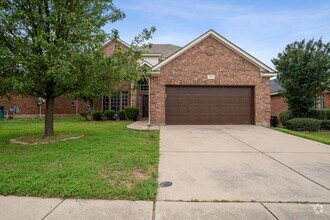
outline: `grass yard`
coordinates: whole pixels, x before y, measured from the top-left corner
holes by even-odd
[[[301,137],[312,140],[327,144],[329,144],[330,146],[330,131],[329,131],[311,132],[307,133],[295,131],[293,131],[283,128],[274,128],[275,130],[290,134]]]
[[[80,139],[42,145],[25,145],[9,144],[9,139],[25,136],[42,134],[44,124],[43,120],[36,119],[26,120],[16,120],[0,121],[0,195],[18,195],[52,197],[77,198],[119,199],[140,200],[155,200],[157,188],[157,173],[159,154],[159,131],[137,131],[126,128],[129,122],[115,122],[111,121],[99,122],[87,122],[81,121],[76,117],[70,118],[55,118],[55,133],[67,133],[85,136]]]

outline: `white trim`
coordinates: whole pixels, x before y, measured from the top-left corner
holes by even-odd
[[[282,94],[278,92],[274,92],[269,94],[271,95],[270,96],[278,95]]]
[[[148,99],[148,124],[150,127],[151,121],[151,81],[149,77],[147,78],[148,80],[148,84],[149,88],[148,95],[149,96]]]
[[[147,61],[145,60],[138,65],[140,66],[146,65],[149,66],[151,68],[154,66]]]
[[[76,109],[76,115],[78,115],[78,108],[79,102],[78,104],[78,99],[76,99],[76,107],[75,105]]]
[[[102,94],[102,100],[101,107],[101,111],[103,111],[103,102],[104,96]]]
[[[130,85],[130,98],[129,96],[130,100],[130,107],[134,106],[133,105],[132,97],[133,95],[133,85],[134,87],[133,82],[131,82]]]
[[[127,43],[119,38],[117,39],[116,40],[125,46],[129,48],[131,48],[131,46]],[[109,39],[109,40],[105,42],[102,46],[106,46],[112,42],[113,40],[114,39]],[[133,50],[135,50],[134,47]]]
[[[181,49],[176,52],[167,58],[163,61],[153,67],[152,70],[159,70],[164,66],[193,47],[195,45],[199,43],[205,39],[210,36],[214,37],[217,40],[222,43],[235,52],[242,56],[249,61],[257,66],[263,71],[271,74],[275,74],[276,71],[269,67],[265,64],[260,61],[240,48],[211,29],[212,30],[210,30],[194,40]]]
[[[277,76],[277,73],[268,73],[260,72],[262,78],[263,77],[269,77],[267,78]]]

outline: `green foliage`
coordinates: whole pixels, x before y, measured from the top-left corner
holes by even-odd
[[[321,122],[320,120],[311,118],[294,118],[287,121],[287,125],[286,127],[291,130],[298,131],[318,131],[320,130]]]
[[[318,110],[311,110],[308,114],[308,116],[309,118],[313,118],[321,120],[328,120],[326,119],[330,120],[330,109],[320,109]]]
[[[88,78],[85,85],[82,89],[75,92],[74,95],[84,100],[88,105],[92,104],[94,99],[98,99],[100,96],[105,95],[113,94],[114,91],[126,86],[128,82],[137,82],[140,78],[141,73],[146,76],[150,76],[150,68],[145,66],[141,66],[140,63],[142,59],[142,54],[144,50],[150,48],[151,44],[144,43],[151,38],[156,29],[153,26],[150,30],[144,29],[143,32],[134,39],[129,48],[123,47],[121,43],[118,39],[119,37],[117,32],[114,32],[111,40],[115,45],[115,52],[109,57],[104,54],[100,49],[100,53],[96,53],[92,63],[84,70],[87,74]],[[89,109],[92,109],[92,106],[88,106]],[[136,50],[137,47],[143,49]]]
[[[97,121],[101,121],[102,120],[103,112],[99,110],[95,110],[97,111],[92,112],[92,116],[93,120]]]
[[[139,112],[138,108],[134,107],[131,107],[127,106],[124,111],[125,111],[126,116],[128,120],[136,121],[139,114]]]
[[[37,97],[42,97],[46,99],[46,104],[45,136],[53,135],[53,102],[56,97],[64,95],[74,95],[90,103],[91,98],[105,94],[108,89],[119,85],[124,80],[129,79],[133,72],[142,70],[135,68],[141,56],[141,52],[136,52],[131,49],[119,53],[110,59],[104,53],[103,44],[109,36],[103,29],[106,24],[115,22],[124,19],[125,14],[115,7],[112,1],[105,0],[75,1],[70,0],[51,1],[32,0],[28,1],[0,1],[0,95],[4,95],[8,89],[17,93]],[[137,37],[138,44],[150,37],[156,28],[146,29]],[[118,37],[118,32],[114,30],[112,38]]]
[[[106,116],[108,120],[113,120],[116,113],[114,110],[107,110],[104,112],[104,116]]]
[[[330,130],[330,120],[322,120],[321,123],[321,129],[328,130]]]
[[[89,67],[95,56],[94,54],[100,47],[105,40],[107,36],[102,27],[109,22],[114,22],[122,19],[126,16],[118,9],[114,5],[111,1],[72,1],[68,0],[58,1],[47,1],[32,0],[30,1],[23,1],[19,4],[11,3],[11,1],[2,1],[0,8],[1,63],[0,72],[9,74],[13,76],[13,84],[16,90],[24,95],[41,96],[45,98],[49,96],[55,97],[73,92],[81,88],[88,77],[84,69]]]
[[[287,100],[289,108],[295,117],[306,117],[314,104],[314,99],[317,95],[321,94],[330,87],[330,43],[323,43],[321,39],[317,41],[311,40],[307,42],[304,40],[300,42],[295,42],[288,45],[283,52],[278,54],[278,57],[273,59],[272,61],[279,73],[278,76],[279,82],[284,89],[283,94]]]
[[[126,114],[124,110],[121,110],[117,112],[118,118],[121,120],[126,120]]]
[[[90,120],[88,118],[88,114],[84,112],[80,112],[82,113],[79,113],[81,117],[83,117],[85,120],[86,121]]]
[[[280,122],[281,122],[283,126],[286,126],[287,125],[287,121],[295,117],[293,115],[290,111],[284,111],[286,112],[281,112],[279,115]]]

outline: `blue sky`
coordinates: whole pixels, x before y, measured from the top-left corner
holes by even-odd
[[[323,41],[330,42],[330,0],[279,0],[275,1],[259,0],[234,0],[230,1],[220,0],[114,0],[115,5],[119,8],[126,14],[126,18],[122,21],[107,25],[103,28],[109,33],[113,28],[119,29],[120,37],[125,41],[130,43],[134,37],[141,32],[143,28],[148,28],[154,25],[157,29],[151,42],[154,43],[168,43],[183,46],[210,29],[214,30],[254,56],[272,67],[271,59],[284,49],[287,44],[304,39],[318,38],[323,37]]]

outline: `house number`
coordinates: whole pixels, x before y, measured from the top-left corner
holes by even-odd
[[[211,80],[215,79],[215,75],[213,74],[208,74],[207,77],[207,79]]]

